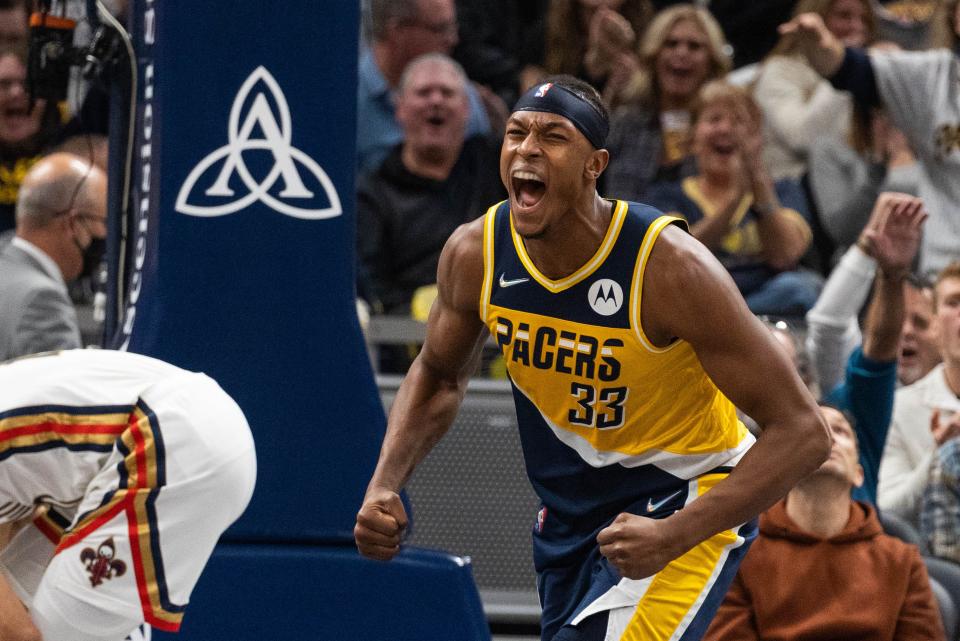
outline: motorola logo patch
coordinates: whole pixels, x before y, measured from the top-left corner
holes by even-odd
[[[623,304],[623,294],[621,286],[615,281],[608,279],[600,279],[592,284],[588,292],[588,300],[591,307],[595,312],[603,316],[610,316],[620,310]]]

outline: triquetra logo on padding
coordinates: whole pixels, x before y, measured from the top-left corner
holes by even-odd
[[[237,93],[230,111],[227,144],[208,154],[190,172],[179,191],[175,207],[177,211],[191,216],[212,217],[235,213],[258,201],[280,213],[300,219],[324,219],[342,215],[340,199],[332,182],[321,166],[292,142],[292,121],[288,104],[277,80],[261,65],[249,75]],[[273,156],[273,166],[260,181],[255,180],[244,158],[244,152],[267,149]],[[240,192],[231,185],[231,177],[238,176],[246,192]],[[318,195],[305,184],[303,169],[311,178],[310,185],[325,192]],[[242,113],[254,89],[264,87],[254,96],[246,113]],[[267,97],[273,100],[280,117],[279,123]],[[283,187],[276,195],[271,192],[279,179]],[[258,129],[263,137],[253,137]],[[211,172],[219,163],[219,171]],[[205,184],[198,184],[203,177]]]

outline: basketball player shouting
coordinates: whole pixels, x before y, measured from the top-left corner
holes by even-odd
[[[600,198],[595,186],[610,157],[603,147],[609,119],[594,88],[562,75],[531,89],[518,102],[508,122],[501,154],[501,174],[510,198],[455,232],[443,251],[438,272],[439,297],[430,314],[426,341],[393,404],[380,458],[357,517],[354,537],[362,554],[383,561],[397,554],[407,519],[398,493],[417,465],[452,423],[488,330],[502,349],[512,384],[528,475],[543,504],[532,532],[545,641],[601,641],[605,639],[700,639],[757,529],[753,518],[824,461],[831,443],[815,404],[771,334],[750,314],[731,279],[709,251],[686,233],[684,223],[646,206]],[[763,435],[756,441],[736,418],[735,405],[759,422]]]

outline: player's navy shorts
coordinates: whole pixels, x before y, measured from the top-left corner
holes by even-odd
[[[717,534],[671,562],[655,575],[639,580],[622,578],[616,568],[601,555],[593,533],[593,544],[582,549],[581,562],[552,564],[538,569],[538,587],[542,610],[541,625],[543,641],[603,641],[611,639],[654,641],[694,641],[702,638],[728,589],[744,556],[757,533],[756,520]],[[702,475],[688,482],[688,486],[667,497],[646,497],[626,511],[662,519],[703,494],[728,475],[727,471]],[[538,541],[535,534],[535,550],[542,552],[550,543]]]

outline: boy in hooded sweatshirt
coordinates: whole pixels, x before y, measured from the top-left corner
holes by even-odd
[[[836,409],[821,406],[822,415],[834,435],[831,454],[818,470],[799,483],[785,498],[761,515],[759,536],[740,567],[736,577],[705,637],[705,641],[792,640],[818,641],[853,640],[941,640],[945,638],[937,604],[930,587],[927,572],[917,548],[884,534],[873,506],[850,498],[850,490],[863,482],[855,433],[846,417]]]

